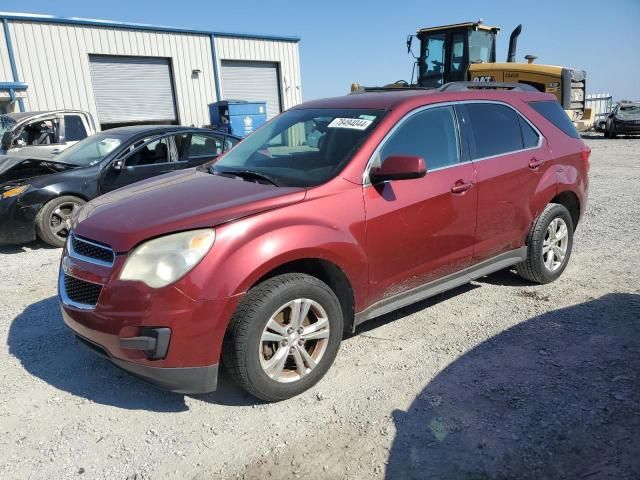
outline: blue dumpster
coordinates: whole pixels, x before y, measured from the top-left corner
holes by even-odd
[[[209,111],[211,124],[212,128],[218,129],[240,137],[245,137],[251,133],[266,122],[266,102],[250,102],[239,100],[225,100],[209,104]]]

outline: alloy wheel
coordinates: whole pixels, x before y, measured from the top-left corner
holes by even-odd
[[[64,239],[67,237],[70,225],[70,221],[72,217],[76,212],[80,205],[70,201],[62,203],[56,207],[51,214],[48,224],[51,234],[59,238]]]
[[[287,383],[298,381],[309,374],[318,364],[324,356],[329,342],[330,328],[329,319],[323,307],[315,301],[305,298],[300,298],[289,302],[277,309],[266,324],[261,337],[259,348],[259,355],[260,363],[265,373],[272,379],[278,382]]]
[[[550,272],[554,272],[559,269],[562,265],[566,256],[568,244],[569,236],[568,228],[566,223],[561,217],[557,217],[552,220],[547,229],[543,244],[542,252],[544,265]]]

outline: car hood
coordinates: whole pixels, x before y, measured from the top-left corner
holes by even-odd
[[[301,201],[305,198],[306,190],[302,188],[286,188],[260,184],[210,174],[194,169],[166,175],[134,184],[99,197],[86,204],[71,225],[76,234],[97,241],[108,244],[117,252],[125,252],[147,239],[172,232],[216,226],[229,221]]]
[[[71,165],[57,162],[47,158],[23,157],[10,155],[12,156],[0,156],[0,184],[11,182],[18,182],[28,180],[33,178],[60,172],[76,167]]]
[[[54,159],[59,152],[63,150],[61,147],[55,154],[50,148],[39,146],[27,146],[23,147],[6,149],[0,149],[0,159],[5,155],[14,157],[48,159]]]

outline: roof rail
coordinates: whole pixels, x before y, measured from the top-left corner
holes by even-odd
[[[421,87],[414,85],[408,85],[406,86],[393,86],[371,87],[360,86],[356,89],[351,91],[350,94],[357,94],[373,92],[391,92],[411,90],[435,90],[431,87]]]
[[[451,92],[494,89],[499,90],[522,91],[523,92],[540,92],[536,88],[530,85],[522,83],[494,82],[462,81],[457,82],[450,82],[440,87],[438,90],[442,92],[446,91]]]

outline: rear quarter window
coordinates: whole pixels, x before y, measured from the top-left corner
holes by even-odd
[[[529,102],[528,105],[563,132],[567,135],[574,138],[580,138],[580,136],[573,124],[566,113],[558,102],[554,100],[550,100],[548,101],[539,101]]]
[[[525,119],[518,115],[521,129],[523,138],[524,148],[534,148],[538,146],[540,138],[538,134]]]

